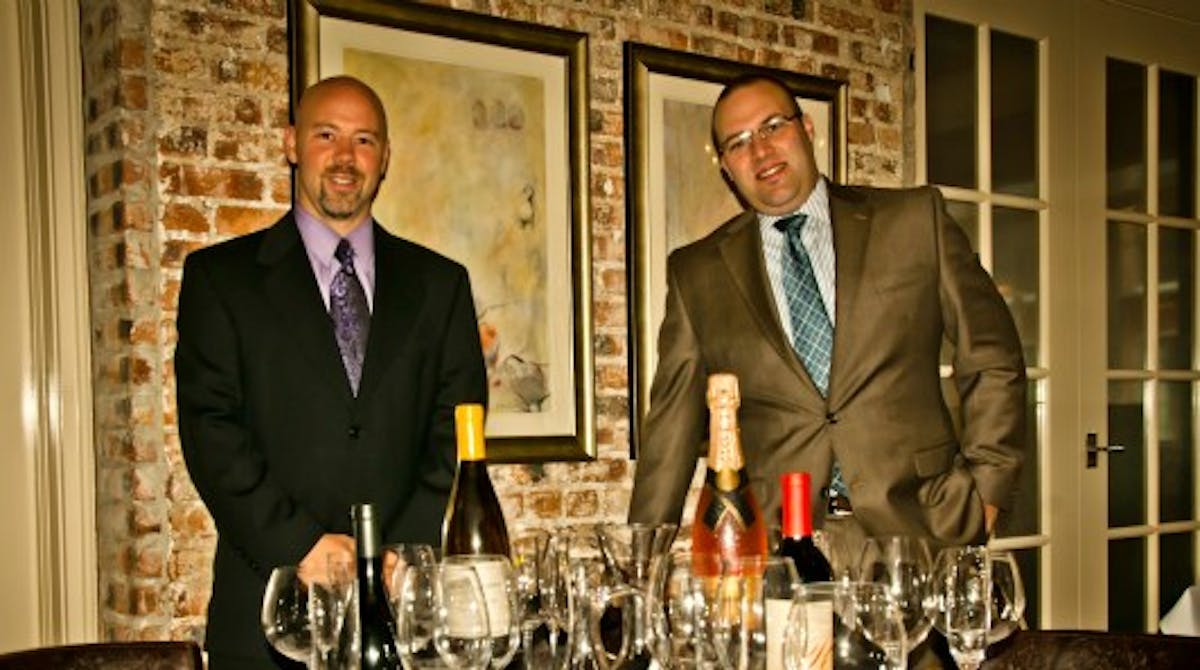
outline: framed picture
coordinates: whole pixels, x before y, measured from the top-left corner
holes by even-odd
[[[343,73],[362,80],[379,92],[387,114],[392,152],[388,175],[374,204],[373,215],[388,230],[460,262],[470,273],[489,384],[488,436],[490,461],[507,462],[584,459],[595,456],[591,291],[591,237],[588,206],[587,35],[432,6],[364,0],[291,0],[293,110],[302,89],[322,78]]]
[[[722,178],[710,134],[712,108],[724,84],[740,75],[757,72],[774,76],[788,85],[803,110],[814,121],[814,145],[819,170],[836,182],[846,180],[846,82],[627,42],[624,51],[627,186],[627,255],[630,337],[629,357],[631,457],[636,457],[642,419],[648,409],[650,389],[657,360],[656,342],[666,300],[666,261],[670,251],[701,238],[744,208]]]

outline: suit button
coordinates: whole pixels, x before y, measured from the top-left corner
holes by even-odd
[[[353,440],[359,439],[360,431],[360,427],[356,425],[351,425],[348,429],[347,433],[349,438]]]
[[[838,418],[835,413],[830,412],[826,414],[826,421],[830,424],[834,424],[838,423]]]

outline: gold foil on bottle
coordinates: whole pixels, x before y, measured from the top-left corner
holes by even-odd
[[[710,423],[709,468],[719,473],[720,478],[726,470],[732,475],[743,468],[744,462],[740,442],[737,419],[737,410],[740,405],[740,395],[737,376],[727,373],[717,373],[709,376],[706,398],[710,414]],[[736,485],[725,488],[719,479],[718,486],[723,490],[733,490]]]

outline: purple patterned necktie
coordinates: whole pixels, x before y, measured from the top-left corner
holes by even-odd
[[[353,262],[354,252],[348,240],[341,239],[334,254],[340,265],[330,284],[330,314],[334,323],[335,335],[342,359],[353,393],[357,395],[370,325],[370,312],[364,289],[356,273]]]

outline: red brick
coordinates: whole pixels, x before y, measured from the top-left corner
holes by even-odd
[[[583,491],[569,491],[565,494],[564,507],[565,516],[569,518],[587,518],[596,516],[599,511],[599,498],[595,491],[585,490]]]
[[[205,245],[201,242],[189,240],[170,239],[163,242],[163,251],[160,262],[161,267],[168,268],[181,268],[185,259],[187,254],[196,249]]]
[[[217,231],[222,234],[235,235],[241,235],[267,227],[282,216],[284,210],[228,206],[222,206],[217,209],[216,220]]]
[[[542,491],[530,493],[526,497],[526,501],[531,512],[536,518],[546,519],[551,518],[557,518],[562,516],[563,506],[562,493],[558,491]]]
[[[204,157],[207,153],[208,137],[206,128],[190,126],[182,126],[161,137],[159,143],[159,150],[164,155],[176,157],[184,156],[197,157]]]
[[[191,204],[179,203],[167,203],[162,218],[162,225],[167,230],[203,233],[209,231],[209,222],[205,213]]]
[[[825,33],[815,32],[812,38],[812,48],[818,53],[835,56],[839,55],[839,41],[837,37]]]
[[[835,29],[862,35],[874,35],[874,21],[870,16],[822,3],[818,8],[818,22]]]
[[[119,39],[118,46],[118,52],[117,63],[118,67],[125,69],[136,69],[145,66],[145,47],[143,41],[139,39],[127,38]]]

